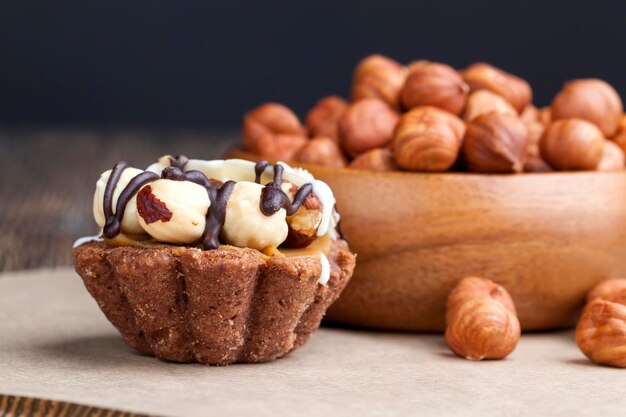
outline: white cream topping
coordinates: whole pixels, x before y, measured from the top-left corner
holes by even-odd
[[[98,234],[91,236],[87,236],[79,238],[73,243],[72,248],[75,248],[85,243],[95,241],[103,241],[102,234],[102,229]]]
[[[288,232],[288,226],[286,222],[286,210],[281,208],[274,214],[266,217],[259,209],[263,186],[254,182],[246,181],[241,181],[236,183],[227,203],[225,220],[222,230],[222,238],[226,243],[240,247],[247,247],[260,250],[270,247],[277,247],[286,239]]]
[[[328,259],[324,253],[320,253],[321,271],[320,277],[318,281],[319,283],[326,286],[330,278],[330,264]]]
[[[162,203],[171,214],[172,218],[147,222],[139,211],[138,219],[141,227],[156,240],[169,243],[184,244],[196,242],[202,237],[205,227],[206,215],[210,202],[206,189],[202,186],[190,181],[178,181],[167,179],[159,179],[141,188],[145,190],[149,186],[152,196]]]
[[[324,182],[317,180],[307,171],[301,168],[294,168],[281,161],[277,162],[284,167],[283,178],[299,187],[307,183],[311,183],[315,193],[322,204],[322,220],[317,235],[322,236],[330,232],[332,238],[336,239],[335,229],[340,217],[334,208],[336,200],[329,186]],[[185,166],[185,171],[192,170],[199,170],[209,178],[217,179],[223,182],[229,180],[255,182],[255,162],[240,159],[218,160],[204,160],[190,159]],[[146,169],[160,175],[163,169],[170,166],[170,156],[162,156],[157,163],[151,165]],[[261,177],[261,183],[265,184],[273,180],[273,166],[268,166]]]
[[[105,224],[105,218],[103,205],[103,201],[106,185],[112,170],[103,172],[96,184],[96,188],[93,201],[93,212],[95,220],[99,227],[103,228]],[[137,213],[136,196],[132,197],[126,206],[121,224],[121,232],[131,234],[138,234],[145,232],[139,223]],[[144,172],[139,169],[129,167],[123,171],[117,184],[113,194],[112,205],[113,213],[115,213],[118,199],[122,191],[134,177]]]

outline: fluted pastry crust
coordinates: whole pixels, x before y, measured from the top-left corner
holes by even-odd
[[[317,328],[326,310],[342,292],[350,278],[355,264],[355,255],[350,252],[345,241],[339,240],[334,243],[328,258],[331,266],[330,280],[326,286],[318,283],[321,267],[318,257],[273,257],[265,261],[257,250],[241,248],[202,251],[195,248],[166,246],[156,248],[124,247],[110,247],[102,242],[88,242],[73,249],[75,269],[106,316],[120,332],[126,342],[135,349],[163,360],[179,362],[197,362],[214,365],[224,365],[239,362],[266,362],[283,356],[302,345]]]

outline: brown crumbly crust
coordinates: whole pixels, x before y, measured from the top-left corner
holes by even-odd
[[[281,357],[302,345],[318,327],[326,310],[342,292],[350,278],[355,264],[355,255],[350,252],[344,240],[334,242],[329,259],[331,267],[330,279],[326,287],[317,283],[322,268],[317,257],[275,257],[265,261],[256,250],[246,249],[201,251],[195,248],[163,246],[158,248],[110,247],[101,242],[88,242],[72,250],[76,270],[106,316],[132,348],[164,360],[179,362],[197,362],[215,365],[223,365],[239,362],[265,362]]]

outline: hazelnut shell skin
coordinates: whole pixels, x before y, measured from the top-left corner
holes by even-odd
[[[463,121],[454,115],[443,110],[430,106],[416,108],[404,114],[400,119],[394,133],[393,146],[396,164],[401,168],[409,171],[440,172],[449,170],[457,160],[465,127]]]
[[[407,72],[406,68],[397,62],[387,57],[380,55],[371,55],[361,60],[357,65],[354,71],[351,97],[354,102],[366,98],[377,98],[385,101],[388,105],[397,110],[400,110],[400,91],[405,83]]]
[[[563,119],[552,122],[546,129],[540,141],[540,147],[541,157],[556,170],[595,170],[599,164],[603,156],[605,140],[601,132],[593,123],[580,119]]]
[[[525,80],[486,63],[475,63],[462,72],[462,77],[469,86],[471,91],[488,90],[498,94],[505,98],[519,113],[532,102],[532,90],[529,84]]]
[[[586,120],[596,125],[606,137],[611,137],[616,133],[623,113],[623,105],[620,97],[613,87],[605,81],[597,79],[580,79],[567,82],[561,91],[554,98],[551,105],[551,116],[553,121],[562,119],[577,118]]]
[[[444,64],[426,61],[419,61],[410,65],[409,72],[406,81],[401,93],[401,100],[405,108],[410,109],[421,106],[432,106],[440,108],[456,115],[460,114],[464,107],[469,89],[467,85],[463,80],[456,70],[449,66]]]
[[[351,161],[349,168],[373,171],[396,171],[400,169],[395,162],[393,152],[388,148],[376,148],[361,154]]]
[[[373,148],[385,147],[391,141],[394,130],[400,115],[387,105],[384,101],[373,98],[358,100],[350,105],[340,119],[338,125],[340,141],[343,148],[350,156],[354,157]]]
[[[463,158],[471,171],[480,172],[498,172],[502,173],[521,172],[525,164],[529,136],[527,126],[516,116],[497,113],[490,113],[479,116],[468,124],[463,141],[462,150]]]
[[[348,107],[348,103],[340,97],[336,96],[328,96],[318,101],[314,107],[308,112],[305,121],[307,127],[312,137],[322,136],[330,138],[337,142],[339,141],[339,137],[337,128],[338,122],[340,118]]]
[[[622,368],[626,367],[626,305],[597,298],[589,303],[585,308],[581,318],[577,325],[575,335],[578,348],[592,361],[598,364]]]
[[[452,351],[461,357],[472,360],[493,359],[501,359],[509,355],[515,348],[519,340],[521,332],[520,325],[513,301],[505,289],[489,280],[473,277],[469,277],[460,281],[450,294],[447,301],[446,310],[446,325],[445,340]]]
[[[265,103],[244,115],[243,130],[243,148],[264,158],[277,159],[288,161],[292,159],[297,150],[307,142],[306,130],[301,124],[297,116],[286,106],[276,103]]]
[[[307,142],[303,147],[299,149],[294,158],[298,162],[338,168],[346,167],[347,161],[340,147],[333,139],[325,137],[316,137]]]

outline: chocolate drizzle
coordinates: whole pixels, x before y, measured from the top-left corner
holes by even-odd
[[[178,155],[174,156],[169,156],[170,162],[170,166],[173,167],[178,168],[184,171],[186,165],[189,160],[186,156],[182,155]]]
[[[309,183],[299,187],[292,203],[287,195],[281,188],[284,167],[279,164],[273,165],[274,171],[274,176],[273,181],[265,185],[262,191],[260,205],[261,212],[266,216],[270,216],[276,213],[283,207],[286,211],[287,215],[293,215],[300,207],[313,191],[313,186]],[[260,178],[264,170],[272,164],[266,161],[260,161],[255,166],[256,182],[260,184]]]
[[[236,183],[233,181],[226,181],[219,189],[211,184],[207,189],[211,203],[206,217],[205,230],[203,236],[203,247],[205,250],[212,249],[218,249],[220,245],[219,236],[225,220],[227,202]]]
[[[192,170],[185,172],[180,168],[172,166],[164,169],[161,176],[163,178],[178,181],[190,181],[202,186],[206,189],[210,201],[210,205],[207,212],[204,232],[202,238],[202,245],[205,250],[214,249],[218,249],[220,245],[219,238],[225,219],[226,206],[230,195],[235,185],[235,181],[228,181],[220,186],[215,185],[215,183],[208,179],[205,174],[197,170]]]
[[[122,219],[128,202],[136,195],[143,186],[160,178],[177,181],[190,181],[202,186],[206,189],[211,204],[207,210],[205,228],[202,237],[202,245],[205,250],[216,249],[220,247],[219,237],[225,221],[227,203],[236,183],[232,181],[222,182],[214,179],[208,179],[203,172],[196,170],[184,171],[188,158],[182,155],[170,157],[171,166],[164,169],[160,175],[149,171],[143,172],[132,178],[121,192],[116,205],[115,213],[113,213],[113,196],[124,170],[132,166],[124,161],[119,162],[113,167],[105,188],[103,199],[103,206],[105,217],[105,225],[103,229],[103,235],[108,238],[112,238],[120,233]],[[281,209],[285,209],[287,215],[291,216],[299,209],[313,192],[313,184],[307,183],[298,188],[292,202],[289,197],[282,189],[284,167],[276,163],[273,167],[273,181],[266,184],[261,191],[260,210],[266,216],[271,216]],[[260,161],[255,166],[255,182],[260,184],[261,177],[266,168],[273,165],[267,161]],[[337,224],[337,232],[342,239],[347,240],[339,224]]]
[[[130,181],[120,194],[117,201],[115,212],[113,214],[113,196],[123,172],[131,166],[127,162],[121,161],[116,164],[112,170],[106,185],[103,198],[103,207],[105,218],[105,225],[103,228],[103,235],[108,238],[112,238],[120,233],[121,224],[126,207],[128,203],[141,187],[148,183],[158,179],[158,175],[152,172],[143,172],[134,177]]]

